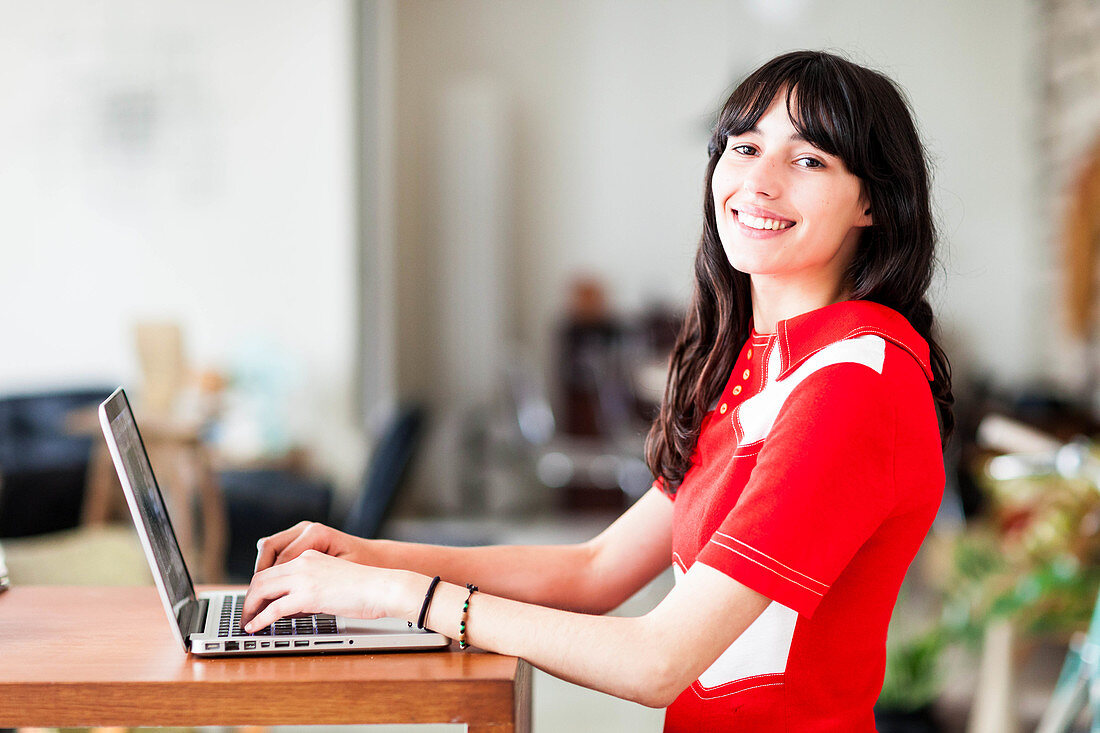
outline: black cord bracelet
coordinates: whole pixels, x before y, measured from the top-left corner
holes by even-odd
[[[440,576],[435,576],[431,581],[425,596],[418,618],[417,625],[417,629],[423,630],[429,606],[437,586],[440,581]]]

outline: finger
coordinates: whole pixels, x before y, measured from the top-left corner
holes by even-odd
[[[288,594],[274,600],[270,603],[254,618],[243,627],[247,634],[271,625],[280,618],[304,612],[299,601],[297,594]]]
[[[272,566],[281,551],[308,528],[311,522],[302,521],[292,527],[265,538],[261,538],[257,543],[257,558],[253,572],[258,572]]]
[[[262,571],[255,576],[246,593],[245,601],[242,606],[241,618],[242,624],[250,620],[266,605],[273,600],[286,595],[291,590],[292,580],[281,568]]]
[[[322,554],[327,554],[328,544],[325,536],[327,528],[323,525],[316,523],[312,523],[281,550],[278,553],[272,566],[282,565],[297,558],[310,550],[314,550]]]

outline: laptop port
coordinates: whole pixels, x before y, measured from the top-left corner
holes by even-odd
[[[244,649],[248,650],[249,649],[255,649],[256,647],[256,642],[254,641],[247,641],[245,642],[244,643]]]
[[[224,647],[225,651],[237,651],[239,647],[239,643],[235,641],[224,642],[226,643]]]
[[[309,641],[307,640],[294,640],[294,647],[309,647]]]
[[[270,644],[269,642],[261,642],[261,648],[267,648],[271,645]]]
[[[285,648],[290,646],[290,641],[275,641],[274,644],[275,648]]]
[[[205,650],[214,650],[219,648],[220,644],[217,642],[205,642]]]

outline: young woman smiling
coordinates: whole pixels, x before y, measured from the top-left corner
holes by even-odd
[[[581,545],[455,548],[365,540],[306,522],[263,540],[243,613],[249,630],[297,612],[326,612],[358,617],[400,617],[489,650],[522,657],[557,677],[651,706],[668,706],[665,731],[874,731],[873,706],[883,680],[886,630],[900,584],[937,510],[944,482],[941,447],[952,427],[949,363],[933,337],[933,314],[924,296],[932,276],[935,237],[924,153],[903,95],[888,78],[829,53],[796,51],[773,59],[749,75],[733,92],[720,114],[709,145],[703,231],[695,265],[695,293],[671,359],[666,394],[645,446],[655,486],[601,535]],[[604,616],[672,563],[677,585],[655,609],[638,618]]]

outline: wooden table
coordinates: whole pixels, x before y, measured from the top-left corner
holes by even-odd
[[[151,587],[15,587],[0,594],[0,727],[155,726],[395,723],[468,723],[468,730],[484,733],[529,733],[531,680],[529,665],[520,659],[487,653],[450,651],[201,659],[186,654],[172,637],[156,591]]]

